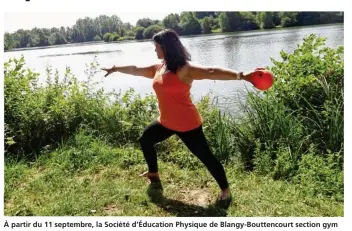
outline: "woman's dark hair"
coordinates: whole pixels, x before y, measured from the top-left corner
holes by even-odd
[[[167,69],[172,72],[176,73],[179,68],[183,67],[186,63],[186,62],[191,60],[191,56],[190,54],[183,45],[180,40],[178,35],[174,30],[170,29],[166,29],[161,31],[153,36],[152,40],[160,45],[163,51],[164,57],[164,59],[166,63]]]

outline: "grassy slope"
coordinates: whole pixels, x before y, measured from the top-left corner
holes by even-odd
[[[343,216],[343,203],[338,203],[327,199],[307,196],[302,188],[280,181],[276,181],[249,173],[245,173],[236,166],[225,165],[226,170],[234,196],[234,200],[228,211],[212,206],[219,192],[216,183],[204,168],[194,170],[188,169],[180,169],[178,165],[159,161],[163,187],[163,197],[156,192],[150,193],[147,180],[137,177],[146,168],[141,151],[129,148],[121,149],[112,147],[101,142],[88,139],[84,141],[85,137],[81,137],[79,142],[73,145],[63,147],[39,159],[32,164],[7,161],[5,168],[5,215],[73,216],[78,215],[88,216],[92,215],[103,216],[249,216]]]

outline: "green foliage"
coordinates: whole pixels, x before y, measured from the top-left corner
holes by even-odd
[[[331,23],[343,23],[344,21],[344,12],[319,12],[319,22],[320,24]]]
[[[179,34],[183,33],[182,32],[182,29],[180,23],[180,16],[177,14],[169,14],[163,19],[162,23],[164,27],[164,28],[168,29],[172,29],[173,30]]]
[[[272,12],[262,12],[258,14],[258,19],[261,23],[261,28],[264,29],[270,29],[275,27],[274,20],[274,13]]]
[[[136,24],[136,26],[138,26],[142,27],[147,28],[153,25],[155,25],[159,23],[159,20],[153,20],[149,18],[141,18],[143,19],[139,19]]]
[[[94,61],[90,63],[86,72],[88,78],[87,82],[80,82],[67,70],[61,82],[57,73],[53,76],[49,67],[46,86],[38,85],[38,75],[24,68],[24,58],[20,60],[10,60],[4,64],[5,76],[4,88],[5,98],[5,121],[6,135],[5,133],[6,154],[23,156],[28,154],[32,155],[59,143],[69,137],[83,126],[93,129],[96,136],[103,134],[106,139],[117,144],[134,143],[139,136],[140,130],[155,117],[156,109],[156,102],[154,98],[148,97],[142,99],[138,96],[133,100],[131,90],[122,95],[113,92],[106,95],[102,89],[96,91],[92,90],[100,83],[94,80],[94,76],[97,70],[98,64]]]
[[[16,43],[14,38],[13,35],[12,35],[9,33],[5,33],[4,36],[4,49],[5,51],[10,50],[12,50],[15,46],[16,48]]]
[[[219,31],[228,32],[243,30],[253,30],[261,28],[273,28],[276,26],[297,26],[330,23],[340,23],[344,21],[344,15],[339,12],[182,12],[181,15],[172,13],[168,15],[161,21],[148,18],[143,18],[138,20],[135,28],[130,23],[123,23],[119,17],[115,15],[109,16],[103,15],[93,18],[86,17],[82,19],[78,19],[73,27],[48,28],[34,28],[31,30],[26,30],[20,29],[13,33],[4,33],[4,50],[7,51],[16,48],[44,46],[95,41],[99,41],[98,36],[107,42],[112,41],[119,41],[133,38],[138,39],[142,39],[143,33],[140,29],[136,30],[136,28],[146,28],[154,25],[175,30],[179,35],[193,35],[212,31],[221,32]],[[110,39],[112,33],[119,36],[115,35]],[[111,35],[104,38],[106,34]]]
[[[135,39],[140,40],[144,38],[143,35],[143,34],[145,30],[145,28],[141,27],[137,26],[139,27],[134,28],[135,35]]]
[[[282,12],[274,12],[273,21],[275,25],[275,26],[279,26],[281,25],[281,21],[280,14]],[[299,15],[300,15],[305,12],[300,12]],[[299,24],[302,25],[304,24]],[[310,13],[312,13],[311,11]],[[309,15],[309,12],[308,13]]]
[[[307,188],[307,192],[311,195],[318,195],[320,196],[325,195],[337,200],[342,201],[344,200],[344,177],[342,159],[341,153],[334,154],[330,152],[325,156],[321,156],[310,153],[303,156],[300,162],[297,174],[294,178],[294,182],[298,183],[303,187]]]
[[[243,20],[243,24],[241,28],[244,30],[255,30],[260,28],[260,26],[256,17],[252,12],[241,12],[242,20]]]
[[[221,28],[221,29],[223,32],[227,32],[232,31],[232,28],[230,22],[230,18],[229,18],[227,13],[223,12],[219,15],[219,24]]]
[[[109,38],[109,41],[118,41],[120,37],[120,35],[116,32],[114,32],[114,34],[113,32]]]
[[[220,26],[223,32],[227,32],[243,30],[252,30],[259,29],[259,26],[258,21],[255,15],[251,12],[222,12],[219,16],[219,20]]]
[[[335,50],[324,46],[326,38],[318,38],[314,35],[310,35],[305,38],[303,43],[292,54],[288,54],[282,51],[281,54],[282,61],[273,60],[274,65],[271,69],[276,77],[275,86],[270,97],[275,97],[280,99],[284,105],[294,111],[294,114],[301,119],[307,134],[310,134],[311,138],[321,151],[330,150],[337,153],[343,146],[343,113],[344,109],[343,96],[344,80],[343,82],[344,70],[343,49],[342,45]]]
[[[110,41],[110,37],[113,35],[110,33],[105,33],[103,37],[103,40],[106,42]]]
[[[95,41],[101,41],[101,37],[98,35],[94,35],[96,36],[92,39]]]
[[[245,118],[241,118],[241,122],[236,124],[234,129],[235,135],[238,139],[237,143],[237,147],[241,154],[241,158],[244,163],[246,168],[250,169],[259,167],[252,163],[257,161],[258,155],[253,156],[253,153],[260,153],[268,148],[270,153],[271,152],[281,146],[286,147],[295,152],[301,151],[302,146],[306,145],[307,140],[302,138],[302,126],[299,120],[293,116],[291,111],[284,106],[278,99],[272,98],[269,100],[262,98],[256,94],[250,93],[248,96],[247,104],[243,106],[243,111],[246,113]],[[260,170],[266,167],[265,166],[259,166]],[[271,155],[272,158],[276,158],[275,155]]]
[[[220,29],[219,18],[219,17],[214,18],[214,17],[211,16],[209,17],[212,30],[219,29]]]
[[[343,50],[342,46],[335,49],[329,48],[324,46],[326,39],[310,35],[305,38],[302,44],[299,44],[292,54],[281,51],[281,61],[273,60],[274,65],[270,69],[275,77],[274,86],[263,94],[249,93],[246,104],[242,106],[244,114],[234,126],[234,134],[236,138],[236,147],[244,164],[247,169],[253,169],[258,173],[270,176],[276,179],[282,179],[306,185],[312,184],[311,193],[315,195],[322,194],[341,199],[343,184],[343,168],[344,120],[343,116],[344,108],[343,87],[344,69]]]
[[[279,16],[281,19],[281,25],[284,27],[296,26],[297,24],[297,22],[298,12],[281,12],[280,11]]]
[[[18,188],[20,184],[21,180],[26,175],[27,165],[23,160],[17,161],[19,160],[10,159],[12,160],[6,160],[4,167],[4,182],[6,186],[4,189],[4,199],[7,200],[11,195],[10,196],[11,190],[9,189],[14,188]]]
[[[163,31],[163,28],[157,25],[152,25],[148,27],[144,30],[143,34],[143,38],[148,39],[152,38],[154,34],[155,34],[161,31],[162,29]]]
[[[191,35],[200,34],[202,29],[201,30],[201,26],[199,22],[192,12],[183,12],[181,15],[181,21],[182,33],[186,35]]]
[[[117,158],[123,154],[111,149],[103,142],[95,138],[85,130],[79,129],[76,134],[68,139],[63,145],[53,152],[50,153],[49,156],[43,156],[39,157],[37,164],[48,165],[55,166],[64,172],[72,174],[84,171],[95,166],[102,165],[106,165],[112,162]],[[50,158],[50,162],[48,161]]]
[[[210,17],[205,17],[202,21],[201,19],[201,24],[202,32],[203,34],[207,34],[211,33],[211,21]]]
[[[134,36],[126,36],[118,38],[118,41],[132,40],[136,39],[135,38]]]
[[[211,12],[201,11],[199,12],[194,12],[194,16],[198,19],[203,19],[207,17],[212,17],[210,16],[215,17],[216,15],[216,13],[215,12]]]
[[[138,176],[146,167],[140,150],[129,148],[117,148],[102,141],[91,137],[88,132],[80,132],[75,135],[78,136],[46,156],[42,155],[36,162],[28,164],[23,162],[5,161],[4,214],[8,216],[145,216],[147,211],[148,215],[157,217],[194,216],[225,216],[223,209],[212,206],[219,189],[216,183],[205,167],[191,155],[182,149],[179,154],[170,153],[179,164],[166,163],[159,158],[158,162],[164,188],[164,196],[162,201],[155,200],[150,193],[146,194],[146,181]],[[336,201],[334,197],[328,198],[314,195],[310,193],[312,188],[310,184],[304,186],[291,184],[283,181],[275,181],[266,177],[245,173],[235,164],[224,165],[231,187],[236,189],[236,196],[239,204],[232,204],[227,211],[227,217],[262,216],[284,217],[293,216],[319,217],[344,216],[344,201]]]

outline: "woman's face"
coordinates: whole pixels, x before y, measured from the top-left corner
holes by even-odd
[[[157,54],[158,59],[164,59],[164,56],[163,51],[160,45],[161,44],[155,43],[154,42],[155,47],[155,51]]]

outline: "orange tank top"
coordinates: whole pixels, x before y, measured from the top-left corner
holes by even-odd
[[[170,71],[163,74],[159,74],[154,77],[153,82],[153,88],[156,94],[158,100],[160,116],[158,118],[158,122],[164,126],[172,130],[182,132],[188,131],[194,129],[198,127],[202,124],[203,120],[196,107],[193,103],[191,99],[190,92],[191,84],[187,84],[181,81],[177,75]],[[157,71],[161,68],[163,64],[161,64]]]

